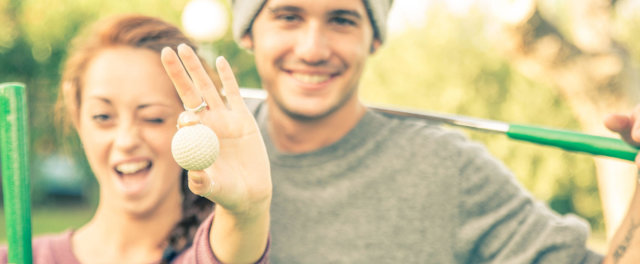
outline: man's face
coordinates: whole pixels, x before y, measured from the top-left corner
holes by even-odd
[[[374,41],[372,25],[362,0],[269,0],[256,17],[250,34],[245,35],[242,41],[243,45],[253,50],[257,68],[262,80],[263,88],[269,92],[269,102],[289,116],[298,120],[315,120],[327,116],[349,102],[357,102],[357,88],[366,60],[373,48],[379,46],[379,41]]]

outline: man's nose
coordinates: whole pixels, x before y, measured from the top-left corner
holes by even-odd
[[[297,57],[299,58],[307,64],[312,65],[319,65],[325,63],[329,59],[331,52],[327,37],[323,31],[323,27],[320,23],[310,22],[300,35],[295,49]]]

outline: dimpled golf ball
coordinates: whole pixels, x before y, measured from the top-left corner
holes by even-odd
[[[217,137],[213,130],[206,126],[201,124],[196,124],[180,128],[173,137],[171,146],[172,154],[178,165],[187,170],[202,170],[211,166],[218,156],[219,152],[219,142]]]

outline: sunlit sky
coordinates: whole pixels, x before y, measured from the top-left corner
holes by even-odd
[[[535,2],[541,2],[540,4],[547,6],[557,6],[558,1],[565,1],[563,0],[394,0],[393,6],[389,15],[388,25],[389,31],[392,36],[410,27],[423,26],[426,22],[427,9],[435,3],[441,3],[445,5],[450,12],[463,16],[474,6],[476,6],[483,10],[502,16],[506,19],[510,16],[517,16],[516,12]],[[625,17],[629,17],[636,16],[640,11],[640,0],[621,0],[616,6],[616,12],[618,16]]]
[[[530,7],[535,3],[546,6],[560,6],[563,0],[394,0],[393,5],[388,18],[388,30],[391,37],[409,28],[424,26],[427,22],[427,12],[429,8],[435,4],[442,4],[447,7],[448,11],[459,16],[463,16],[467,14],[472,7],[476,7],[480,10],[491,12],[493,16],[500,16],[503,21],[512,19],[516,20]],[[200,36],[209,39],[222,29],[214,25],[220,25],[225,29],[227,24],[220,21],[211,21],[210,3],[205,3],[211,1],[225,1],[223,0],[192,0],[189,5],[193,5],[198,6],[192,8],[189,16],[183,17],[183,25],[190,35],[197,37]],[[621,0],[616,6],[616,12],[618,16],[625,17],[631,17],[637,15],[640,10],[640,0]],[[210,23],[202,23],[207,20]]]

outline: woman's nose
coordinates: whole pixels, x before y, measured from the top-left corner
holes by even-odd
[[[136,124],[132,123],[123,124],[118,128],[117,133],[114,144],[116,148],[124,152],[130,152],[135,149],[140,145],[141,141],[140,128]]]

